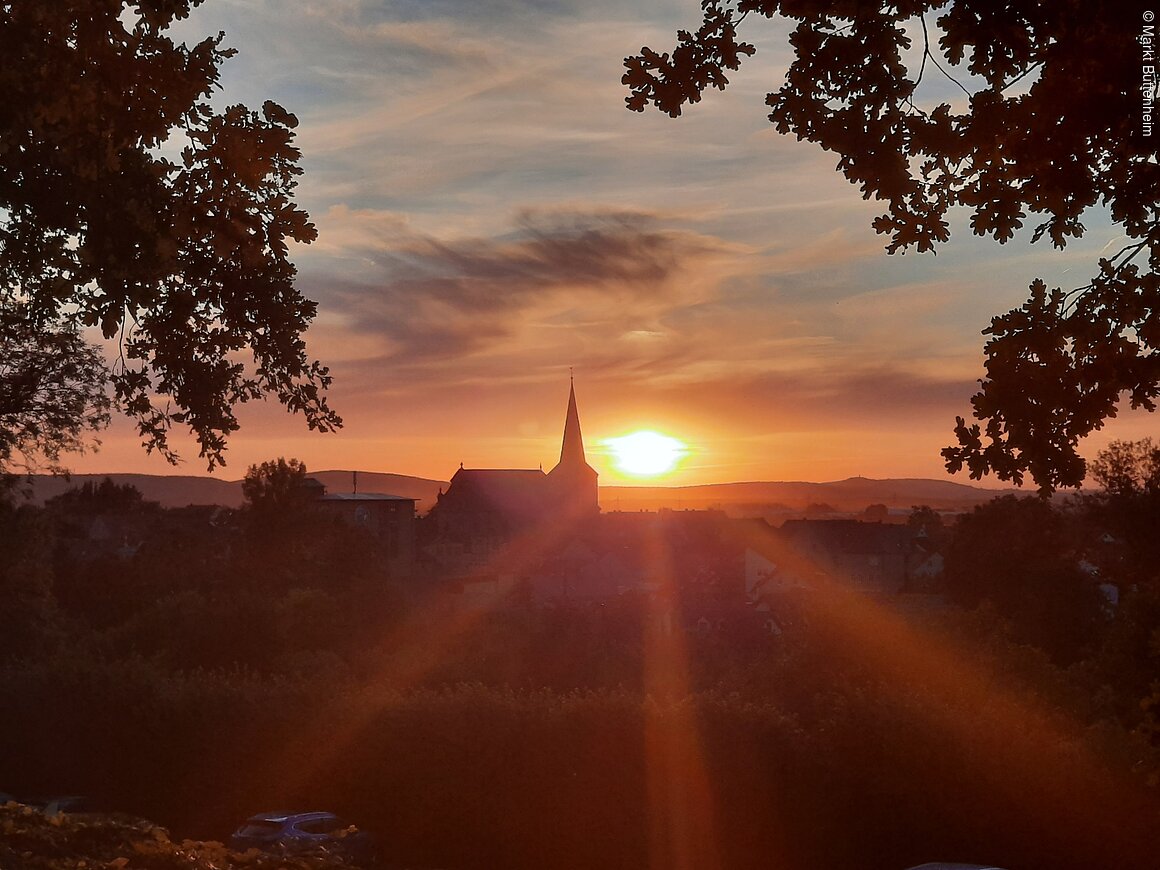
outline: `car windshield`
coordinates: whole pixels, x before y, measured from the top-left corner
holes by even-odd
[[[315,819],[304,821],[296,825],[297,829],[308,833],[317,834],[329,834],[344,830],[348,826],[345,822],[333,817],[326,817],[328,818]]]
[[[281,825],[275,822],[264,820],[250,820],[243,825],[235,834],[239,836],[245,836],[258,837],[269,836],[276,833],[281,830]]]

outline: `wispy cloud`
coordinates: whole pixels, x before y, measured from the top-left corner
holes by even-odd
[[[438,238],[418,232],[405,221],[389,215],[361,215],[341,208],[322,221],[336,223],[331,235],[343,235],[340,226],[349,223],[360,228],[344,238],[342,278],[311,274],[306,281],[324,303],[336,329],[379,337],[383,346],[377,359],[410,367],[492,351],[509,352],[514,340],[535,357],[537,343],[558,349],[562,330],[617,341],[621,336],[656,329],[670,309],[694,302],[693,294],[714,293],[714,288],[691,278],[711,263],[740,256],[739,248],[670,224],[645,213],[608,210],[594,212],[525,210],[493,236]]]
[[[744,461],[759,465],[770,438],[796,433],[795,449],[810,449],[809,432],[847,430],[852,446],[923,432],[937,446],[980,375],[979,334],[990,315],[1018,303],[1036,274],[1066,282],[1065,267],[1088,268],[1106,237],[1057,257],[1012,244],[998,250],[952,218],[955,240],[937,257],[886,257],[870,223],[882,204],[865,201],[834,169],[834,156],[775,133],[766,120],[765,92],[778,88],[790,56],[783,25],[752,22],[760,54],[744,64],[725,93],[713,93],[678,120],[624,110],[621,61],[645,44],[668,49],[676,27],[696,25],[697,2],[633,0],[217,0],[202,5],[182,28],[191,40],[222,29],[239,54],[226,65],[221,100],[255,105],[274,97],[298,115],[304,171],[298,195],[321,230],[317,244],[295,250],[303,290],[321,304],[309,344],[337,376],[333,399],[347,420],[347,432],[333,443],[371,445],[423,431],[427,439],[486,430],[495,445],[504,431],[555,432],[556,398],[570,364],[582,375],[587,422],[610,427],[664,417],[760,443]],[[433,455],[426,465],[385,469],[438,475],[447,468]],[[281,442],[260,414],[261,451]],[[247,455],[247,428],[233,441],[244,462],[269,458]],[[922,466],[934,474],[941,467],[936,448]]]

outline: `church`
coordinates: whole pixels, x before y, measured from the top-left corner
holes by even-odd
[[[541,469],[472,469],[460,467],[451,479],[446,492],[441,492],[426,521],[435,556],[456,573],[483,566],[491,555],[521,535],[578,524],[599,514],[597,473],[587,462],[573,380],[570,387],[559,461],[547,474]]]

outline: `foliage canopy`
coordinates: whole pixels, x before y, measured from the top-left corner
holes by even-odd
[[[265,461],[258,465],[250,465],[242,484],[243,495],[252,510],[274,514],[282,513],[307,502],[314,496],[305,486],[307,468],[300,460],[280,458],[276,460]]]
[[[1099,453],[1091,468],[1092,476],[1107,494],[1113,497],[1160,496],[1160,448],[1149,437],[1136,442],[1116,440],[1110,443],[1107,448]]]
[[[100,430],[108,422],[110,402],[105,392],[106,370],[98,352],[73,329],[41,331],[22,323],[0,321],[4,334],[0,359],[0,473],[16,464],[32,469],[40,456],[55,468],[62,453],[80,450],[87,434]]]
[[[1142,116],[1140,18],[1118,4],[1067,0],[995,4],[986,0],[911,0],[869,4],[860,0],[703,0],[703,24],[694,32],[680,31],[672,54],[645,49],[626,60],[627,107],[640,112],[650,104],[674,117],[711,87],[721,89],[755,47],[738,39],[738,27],[747,16],[782,16],[796,22],[788,40],[796,53],[782,86],[766,98],[774,126],[839,155],[837,167],[863,194],[888,204],[872,226],[890,238],[887,251],[932,251],[950,237],[946,214],[954,205],[970,208],[972,231],[1004,243],[1034,215],[1033,242],[1047,235],[1058,249],[1084,233],[1084,211],[1104,206],[1127,240],[1120,252],[1099,261],[1095,276],[1082,287],[1050,289],[1037,278],[1024,306],[993,319],[986,333],[986,377],[972,400],[975,423],[957,420],[957,444],[942,451],[949,471],[1022,482],[1028,472],[1043,491],[1080,484],[1086,472],[1078,442],[1115,415],[1123,395],[1132,407],[1153,410],[1160,391],[1160,289],[1160,172]],[[920,107],[918,89],[925,76],[948,73],[940,58],[975,77],[955,102]],[[927,19],[934,18],[939,39],[934,46]],[[908,54],[917,33],[921,50]]]
[[[1160,592],[1160,575],[1156,567],[1160,562],[1160,541],[1155,533],[1160,524],[1160,448],[1150,439],[1146,438],[1139,441],[1112,441],[1091,464],[1091,477],[1100,487],[1099,491],[1087,497],[1087,508],[1099,521],[1103,530],[1112,536],[1117,554],[1117,568],[1129,578],[1134,586],[1144,586]],[[1157,632],[1155,652],[1160,654],[1160,632]]]
[[[1048,652],[1057,662],[1068,663],[1080,657],[1093,638],[1100,609],[1098,594],[1091,577],[1081,570],[1078,543],[1081,539],[1070,518],[1053,507],[1049,500],[1033,497],[1018,498],[1009,495],[992,500],[959,519],[945,554],[945,584],[952,599],[972,607],[987,599],[1004,618],[1009,619],[1016,637]]]
[[[331,378],[326,368],[308,358],[302,336],[317,307],[295,290],[287,243],[313,241],[317,231],[292,199],[300,169],[293,139],[297,118],[270,100],[257,113],[237,104],[218,111],[209,104],[223,62],[233,54],[219,33],[190,47],[173,41],[166,31],[202,0],[17,0],[0,4],[0,88],[6,96],[0,109],[0,303],[22,323],[20,329],[47,332],[94,326],[120,350],[111,374],[116,401],[134,420],[147,446],[174,460],[167,437],[174,424],[189,426],[211,468],[222,461],[227,435],[238,428],[235,405],[272,394],[316,429],[332,430],[342,423],[323,397]],[[6,348],[15,339],[7,326],[2,337]]]

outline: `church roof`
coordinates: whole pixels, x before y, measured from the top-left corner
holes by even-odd
[[[478,469],[460,468],[452,478],[452,482],[457,480],[481,482],[487,484],[492,484],[500,482],[503,486],[515,481],[524,481],[540,479],[544,478],[544,472],[540,469]]]
[[[451,479],[447,495],[453,496],[461,507],[474,510],[481,509],[494,510],[503,513],[523,514],[539,511],[544,497],[544,483],[546,476],[542,470],[508,469],[472,469],[460,468]]]

